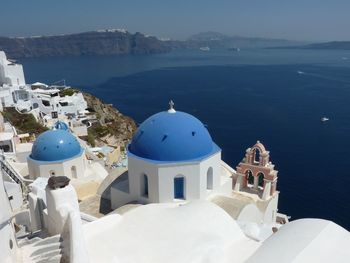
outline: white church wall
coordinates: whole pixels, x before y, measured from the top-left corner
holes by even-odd
[[[138,198],[133,195],[129,194],[131,193],[124,192],[112,186],[110,192],[111,190],[111,207],[113,210],[118,208],[132,201],[134,201],[138,199]]]
[[[275,196],[273,196],[265,210],[263,217],[264,223],[275,223],[278,210],[277,208],[278,206],[278,193],[276,193]]]
[[[161,163],[158,164],[149,162],[148,161],[129,156],[129,170],[130,194],[136,196],[137,200],[142,203],[174,202],[174,177],[184,177],[184,199],[188,200],[201,199],[205,199],[210,192],[216,191],[220,191],[220,183],[221,169],[220,165],[221,159],[221,153],[219,152],[204,160],[195,162]],[[145,196],[143,192],[144,187],[144,175],[147,175],[148,181],[148,196]],[[208,188],[208,182],[207,178],[209,168],[211,171],[212,177],[209,189]]]
[[[159,202],[174,202],[174,178],[184,176],[184,199],[187,200],[200,199],[200,191],[200,163],[176,163],[165,166],[159,166]]]
[[[232,191],[232,178],[222,178],[221,184],[220,185],[216,192],[218,193],[225,194],[230,194]]]
[[[255,204],[248,204],[242,208],[237,218],[237,221],[241,222],[245,222],[261,224],[263,219],[263,215],[262,214],[259,210]]]
[[[35,179],[39,177],[45,177],[47,178],[53,175],[58,176],[66,176],[72,179],[80,178],[84,176],[85,169],[84,160],[84,155],[82,155],[72,159],[61,162],[38,162],[29,158],[28,161],[28,166],[29,174],[31,179]]]
[[[29,157],[27,161],[28,167],[29,179],[34,180],[40,176],[40,170],[38,165],[33,162],[35,161],[32,161]]]
[[[220,185],[221,169],[220,165],[221,161],[221,152],[217,153],[202,161],[201,160],[200,167],[200,199],[204,199],[210,194],[214,192],[220,192]],[[212,174],[212,181],[210,177],[208,181],[208,176],[211,177],[209,174]]]
[[[70,177],[68,178],[76,179],[84,177],[85,170],[84,159],[85,157],[83,153],[81,156],[75,158],[64,162],[63,165],[64,172],[65,176]]]
[[[148,197],[145,198],[148,199],[148,202],[159,202],[158,179],[158,170],[157,166],[146,161],[129,156],[128,161],[128,174],[130,194],[134,196],[139,200],[140,199],[144,200],[142,190],[144,189],[143,180],[143,174],[147,175],[148,179]]]
[[[63,176],[64,174],[64,169],[62,164],[60,163],[39,164],[39,163],[35,165],[38,165],[39,169],[39,176],[41,177],[45,177],[47,178],[54,175],[57,176]]]

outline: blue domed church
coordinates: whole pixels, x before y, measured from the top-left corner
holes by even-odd
[[[231,182],[229,177],[222,176],[221,150],[213,141],[208,130],[200,120],[190,114],[175,110],[171,101],[169,110],[152,115],[141,124],[128,147],[128,179],[113,185],[111,191],[112,208],[117,208],[128,202],[135,201],[142,203],[161,203],[185,200],[205,199],[212,193],[216,193],[224,190],[231,191]]]
[[[63,122],[57,122],[54,128],[39,135],[33,145],[32,151],[28,159],[28,163],[29,175],[32,180],[38,177],[62,176],[64,175],[73,179],[84,176],[85,168],[85,158],[84,151],[77,139],[69,130],[68,126]]]

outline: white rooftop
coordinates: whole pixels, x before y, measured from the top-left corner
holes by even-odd
[[[208,201],[195,201],[184,205],[168,204],[152,204],[138,207],[129,211],[122,216],[115,214],[108,216],[84,226],[87,244],[91,262],[116,262],[121,263],[125,262],[160,263],[211,262],[216,263],[225,262],[229,259],[239,262],[249,257],[260,244],[246,237],[234,220],[220,208]]]

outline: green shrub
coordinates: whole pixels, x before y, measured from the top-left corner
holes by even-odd
[[[19,133],[33,133],[37,135],[47,130],[49,130],[48,129],[36,121],[36,120],[32,114],[22,114],[18,112],[17,111],[14,107],[6,107],[3,112],[4,118],[8,121],[17,129]]]

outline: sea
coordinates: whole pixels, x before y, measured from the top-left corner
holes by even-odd
[[[290,216],[292,220],[308,217],[329,219],[350,230],[350,51],[338,50],[257,49],[241,49],[241,52],[222,50],[201,51],[197,50],[180,50],[165,54],[145,55],[61,57],[21,59],[28,84],[38,81],[52,84],[64,78],[68,85],[94,94],[106,102],[111,103],[121,112],[131,117],[139,124],[152,114],[168,109],[170,99],[174,100],[176,110],[185,111],[199,118],[208,128],[213,139],[222,149],[222,159],[234,168],[243,159],[246,149],[260,140],[270,152],[271,159],[278,171],[279,211]],[[324,117],[330,118],[326,123],[320,120]]]

